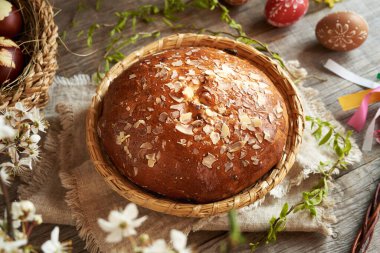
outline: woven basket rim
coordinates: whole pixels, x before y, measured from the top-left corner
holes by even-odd
[[[38,39],[35,42],[38,49],[33,51],[30,61],[25,67],[23,72],[28,71],[28,73],[22,79],[17,81],[17,85],[15,85],[4,94],[0,94],[0,110],[13,105],[17,102],[21,101],[28,107],[33,107],[35,106],[41,108],[47,104],[48,100],[48,90],[53,81],[56,71],[58,68],[56,56],[58,44],[57,42],[58,34],[58,28],[54,21],[54,13],[49,0],[15,0],[11,2],[18,4],[19,8],[28,8],[28,10],[38,17],[38,29],[36,29],[36,35]]]
[[[177,34],[165,37],[135,51],[111,68],[99,85],[88,112],[86,122],[86,141],[90,156],[97,171],[117,193],[128,200],[148,209],[172,215],[184,217],[206,217],[227,212],[232,209],[240,208],[248,205],[261,198],[282,181],[294,163],[296,154],[301,143],[304,126],[304,118],[302,106],[295,86],[285,71],[275,62],[271,59],[252,47],[225,37],[219,37],[207,35],[187,33],[185,34]],[[113,79],[134,63],[147,56],[169,48],[188,47],[201,47],[205,46],[220,49],[236,49],[238,57],[249,60],[263,71],[274,83],[284,98],[287,107],[289,119],[289,132],[283,154],[278,164],[267,173],[255,184],[232,197],[212,203],[196,204],[179,202],[155,195],[137,186],[126,178],[112,165],[107,156],[103,151],[96,131],[97,127],[98,112],[101,106],[103,97]],[[257,66],[259,62],[263,64]]]

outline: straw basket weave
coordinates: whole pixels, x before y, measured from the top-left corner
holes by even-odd
[[[19,8],[23,18],[24,30],[18,42],[29,61],[19,78],[5,87],[1,87],[0,94],[0,109],[13,105],[20,100],[27,106],[31,107],[33,106],[42,107],[48,103],[48,89],[52,82],[57,68],[56,54],[57,50],[57,45],[58,29],[54,21],[54,14],[51,6],[47,0],[13,0],[12,2]]]
[[[186,217],[205,217],[215,215],[246,206],[261,198],[282,181],[294,163],[296,153],[300,145],[304,126],[303,110],[299,98],[292,82],[284,71],[273,61],[258,51],[247,45],[227,38],[195,34],[178,34],[161,39],[132,53],[112,68],[102,81],[93,100],[87,116],[87,144],[91,158],[97,170],[114,190],[127,199],[143,207],[167,214]],[[97,121],[102,104],[102,100],[112,80],[133,64],[146,56],[168,49],[193,46],[205,46],[220,49],[235,49],[238,56],[249,60],[267,74],[285,99],[289,118],[289,133],[282,157],[278,164],[258,182],[235,196],[218,202],[203,204],[195,204],[178,202],[151,194],[140,188],[121,175],[103,152],[97,134]]]

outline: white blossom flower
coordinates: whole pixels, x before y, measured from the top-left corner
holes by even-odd
[[[0,172],[0,178],[4,184],[9,185],[11,184],[10,179],[10,175],[9,175],[7,170],[4,166],[3,168],[0,164],[1,167]],[[1,193],[1,189],[0,191]]]
[[[16,117],[16,112],[14,110],[6,109],[3,113],[3,115],[5,122],[9,125],[13,127],[16,127],[17,123]]]
[[[17,253],[21,251],[20,248],[21,247],[27,244],[27,240],[25,239],[12,241],[4,240],[6,239],[2,236],[0,236],[0,252],[13,253]]]
[[[37,134],[39,131],[44,132],[47,127],[47,124],[42,113],[41,113],[39,109],[35,108],[33,108],[26,116],[28,119],[32,121],[31,129],[33,133]]]
[[[6,123],[5,118],[4,116],[0,116],[0,140],[8,139],[12,139],[16,136],[17,132],[14,128],[10,126]]]
[[[135,229],[141,225],[145,221],[147,217],[145,216],[138,219],[138,210],[136,205],[132,203],[129,203],[122,212],[116,211],[115,210],[111,211],[108,217],[108,221],[103,219],[98,219],[98,223],[102,230],[109,233],[107,237],[106,236],[106,241],[112,243],[120,242],[123,237],[128,237],[132,235],[136,235],[137,233]]]
[[[32,161],[31,157],[25,157],[20,159],[19,155],[16,149],[10,149],[8,150],[9,152],[8,153],[11,158],[11,162],[6,162],[1,164],[1,167],[3,167],[7,168],[11,170],[16,174],[17,174],[21,171],[29,169],[31,170],[32,168]]]
[[[36,210],[34,204],[30,201],[26,200],[22,200],[22,201],[12,203],[12,211],[13,225],[15,228],[19,228],[21,224],[21,222],[33,222],[37,220],[37,222],[41,220],[41,218],[38,214],[36,218]]]
[[[168,253],[173,252],[168,246],[165,241],[166,240],[160,239],[159,239],[155,241],[149,246],[142,248],[142,252],[145,253]]]
[[[190,249],[186,247],[187,243],[187,236],[179,230],[173,229],[170,231],[170,236],[171,240],[174,250],[176,250],[177,253],[190,253],[191,251]]]
[[[50,240],[46,241],[41,247],[42,251],[45,253],[62,253],[69,252],[71,248],[71,244],[69,242],[65,242],[61,243],[59,240],[59,227],[56,226],[52,231]]]
[[[29,108],[28,108],[21,102],[17,102],[14,107],[18,112],[16,113],[19,120],[21,121],[27,118],[26,117],[26,116],[29,110]]]

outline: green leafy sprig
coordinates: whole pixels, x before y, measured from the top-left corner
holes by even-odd
[[[284,204],[278,217],[272,217],[269,222],[269,230],[258,240],[249,244],[252,252],[263,244],[268,244],[277,240],[277,234],[285,229],[287,221],[287,217],[291,214],[306,210],[313,216],[317,215],[317,207],[321,205],[328,195],[329,191],[329,181],[333,181],[333,173],[337,170],[339,171],[347,169],[347,163],[346,159],[349,154],[352,147],[350,139],[352,132],[348,131],[344,133],[337,131],[335,126],[329,122],[321,120],[322,119],[307,116],[305,121],[310,122],[311,133],[319,143],[320,146],[325,146],[331,148],[334,152],[336,156],[336,160],[333,162],[320,162],[319,167],[321,177],[319,183],[313,187],[310,191],[303,192],[301,201],[289,207],[288,203]],[[237,236],[244,237],[239,233],[234,235],[235,241],[238,241]],[[235,227],[235,231],[238,231]]]
[[[160,20],[172,29],[184,28],[184,25],[178,22],[178,18],[176,15],[188,9],[195,8],[213,11],[217,9],[221,11],[220,19],[237,32],[237,37],[243,42],[259,44],[259,42],[248,38],[241,25],[237,23],[235,19],[230,16],[228,8],[226,7],[217,0],[165,0],[163,7],[152,5],[142,5],[134,9],[114,13],[117,19],[115,24],[111,25],[110,37],[106,46],[106,50],[103,56],[103,63],[98,66],[98,77],[104,75],[109,69],[111,65],[122,59],[123,54],[122,49],[131,44],[135,43],[139,40],[150,37],[156,37],[160,36],[160,32],[144,33],[136,33],[128,37],[124,35],[128,28],[134,33],[139,22],[145,23],[149,23]],[[110,26],[105,24],[92,24],[87,31],[87,46],[92,48],[93,42],[93,38],[97,30]],[[100,8],[100,0],[96,1],[96,10]],[[267,48],[267,45],[262,44],[261,47],[263,49]],[[84,32],[80,31],[77,36],[80,37]]]

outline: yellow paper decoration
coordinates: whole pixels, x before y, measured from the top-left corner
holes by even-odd
[[[341,106],[343,111],[346,111],[354,109],[359,107],[363,99],[371,90],[372,89],[367,89],[369,90],[364,90],[359,92],[343,96],[338,98],[339,103]],[[380,93],[373,93],[369,100],[369,104],[374,104],[372,103],[380,102]]]

